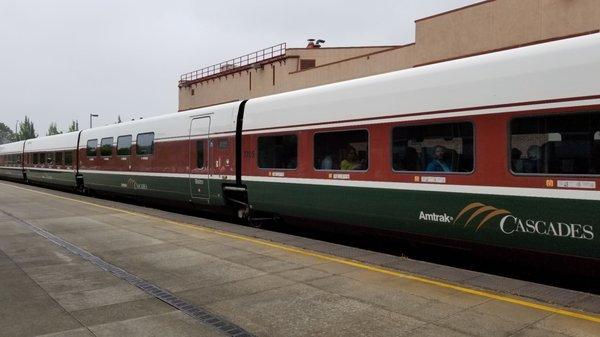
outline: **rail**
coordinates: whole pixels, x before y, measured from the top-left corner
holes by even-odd
[[[238,68],[250,65],[285,55],[286,53],[286,43],[282,43],[232,59],[181,75],[180,79],[180,83],[197,80],[215,75],[224,72],[228,72]]]

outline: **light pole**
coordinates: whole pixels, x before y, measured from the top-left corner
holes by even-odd
[[[95,117],[99,117],[99,115],[97,114],[90,114],[90,130],[92,127],[92,118]]]

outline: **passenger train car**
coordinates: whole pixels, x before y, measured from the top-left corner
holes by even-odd
[[[400,236],[407,235],[458,246],[469,245],[504,248],[514,251],[600,263],[600,41],[599,33],[461,59],[244,101],[214,106],[7,145],[0,146],[0,175],[7,178],[151,198],[201,207],[236,209],[242,217],[255,213],[272,214],[289,221],[297,220],[373,229]]]

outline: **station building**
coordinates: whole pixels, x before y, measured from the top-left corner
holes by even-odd
[[[311,87],[471,56],[598,32],[600,28],[600,0],[489,0],[417,20],[415,42],[405,45],[341,47],[324,47],[312,42],[305,48],[288,48],[285,43],[277,45],[181,75],[179,83],[179,107],[180,111]]]

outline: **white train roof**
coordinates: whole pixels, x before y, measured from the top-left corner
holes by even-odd
[[[24,141],[17,141],[19,142],[15,142],[6,144],[1,144],[0,147],[0,155],[14,154],[21,153],[23,149],[23,145]]]
[[[39,137],[25,141],[25,152],[27,153],[31,152],[52,151],[59,151],[72,150],[77,148],[77,142],[79,131],[50,136]]]
[[[245,130],[280,127],[407,114],[545,100],[596,95],[600,94],[598,78],[600,71],[600,34],[589,35],[477,56],[409,69],[254,99],[250,100],[246,107],[243,126]]]
[[[154,132],[156,141],[185,137],[189,135],[190,122],[194,117],[207,116],[211,116],[210,133],[235,132],[236,119],[239,102],[234,102],[215,106],[174,113],[111,125],[83,130],[81,135],[80,148],[86,147],[87,140],[97,139],[99,143],[102,138],[113,137],[115,143],[118,136],[127,135],[132,135],[134,143],[138,134],[150,132]]]

